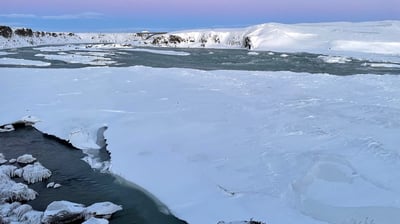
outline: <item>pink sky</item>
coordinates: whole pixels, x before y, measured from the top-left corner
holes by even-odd
[[[144,26],[197,27],[246,25],[269,22],[281,22],[285,23],[308,22],[343,21],[400,20],[400,0],[276,0],[272,1],[266,0],[28,0],[11,0],[2,2],[0,12],[0,22],[19,22],[15,15],[13,21],[3,19],[12,14],[31,14],[38,17],[78,14],[90,12],[103,14],[107,21],[129,19],[133,27],[143,23]]]

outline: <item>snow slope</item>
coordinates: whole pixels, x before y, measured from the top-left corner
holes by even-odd
[[[107,126],[105,134],[111,155],[111,171],[145,188],[168,206],[175,215],[193,224],[216,223],[220,221],[261,220],[270,224],[293,223],[299,224],[340,223],[350,224],[370,221],[378,224],[391,224],[400,221],[400,153],[399,148],[400,108],[400,76],[355,75],[342,77],[329,75],[283,72],[209,71],[183,69],[163,69],[143,67],[123,68],[44,69],[0,68],[0,82],[3,86],[0,98],[0,124],[5,124],[18,120],[27,115],[32,115],[41,120],[34,125],[42,131],[71,141],[75,146],[85,149],[97,148],[96,139],[99,128]]]

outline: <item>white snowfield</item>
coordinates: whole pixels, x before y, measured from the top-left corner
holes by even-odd
[[[108,126],[105,136],[111,155],[111,171],[141,186],[153,194],[177,216],[193,224],[199,224],[247,220],[251,218],[273,224],[291,223],[302,224],[342,223],[346,224],[363,223],[391,224],[400,220],[400,152],[399,147],[400,113],[400,76],[376,75],[335,76],[323,74],[280,72],[220,71],[203,71],[187,69],[165,69],[140,67],[121,68],[44,69],[0,68],[0,81],[3,87],[0,96],[0,124],[8,124],[27,115],[24,119],[38,121],[34,126],[43,131],[71,141],[73,145],[83,149],[95,149],[98,129]]]
[[[93,45],[92,48],[126,48],[130,46],[144,46],[212,48],[246,48],[246,39],[252,50],[261,51],[294,52],[305,52],[341,56],[348,56],[366,59],[377,59],[385,61],[400,62],[400,21],[377,21],[375,22],[349,23],[345,22],[300,24],[287,24],[269,23],[242,28],[228,29],[188,30],[174,32],[147,37],[132,33],[78,33],[73,36],[66,35],[55,37],[21,37],[15,36],[10,39],[0,38],[0,48],[8,48],[52,44],[87,43],[111,43],[115,45]],[[171,39],[170,35],[178,36],[181,40]]]

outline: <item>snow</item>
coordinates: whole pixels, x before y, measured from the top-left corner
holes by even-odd
[[[47,184],[46,187],[47,188],[53,188],[55,184],[55,182],[51,182]]]
[[[260,54],[257,52],[251,51],[247,53],[249,54],[247,55],[252,55],[256,56]]]
[[[118,211],[122,210],[122,207],[118,205],[116,205],[110,202],[101,202],[99,203],[95,203],[89,206],[85,209],[85,215],[87,218],[90,217],[104,218],[108,219],[112,216],[111,215]]]
[[[350,23],[346,22],[290,24],[268,23],[241,28],[225,29],[183,30],[160,35],[146,36],[129,33],[78,33],[73,36],[43,37],[37,37],[25,38],[16,36],[10,39],[0,38],[0,48],[12,48],[26,46],[32,46],[58,44],[67,44],[67,46],[39,48],[41,50],[54,52],[76,50],[91,50],[118,49],[149,46],[154,47],[158,46],[162,47],[197,48],[245,48],[246,38],[250,42],[251,50],[284,52],[288,53],[297,52],[303,52],[339,56],[348,56],[356,58],[394,62],[400,62],[400,21],[375,21],[371,22]],[[180,37],[181,41],[168,41],[171,34]],[[158,43],[152,43],[158,38],[165,40]],[[164,52],[151,52],[155,54]],[[71,43],[81,44],[76,46]]]
[[[11,164],[15,163],[17,160],[15,159],[10,159],[9,162]]]
[[[108,65],[116,63],[117,62],[113,61],[109,58],[93,55],[93,53],[89,53],[85,55],[82,55],[82,53],[73,53],[69,54],[65,53],[66,54],[60,54],[56,55],[52,54],[53,55],[47,54],[37,54],[34,56],[39,57],[43,57],[48,60],[57,60],[67,62],[67,63],[78,64],[96,65],[103,66]]]
[[[89,219],[82,223],[83,224],[107,224],[109,223],[108,220],[104,219],[100,219],[92,217],[92,218]]]
[[[7,132],[14,131],[15,130],[13,126],[14,125],[5,125],[2,127],[0,127],[0,133],[3,132]]]
[[[84,217],[82,217],[82,216],[84,209],[84,205],[71,202],[67,201],[54,201],[48,205],[43,215],[42,222],[42,223],[46,224],[49,223],[56,223],[60,222],[57,220],[62,220],[66,218],[68,219],[68,222],[72,222],[74,220],[78,220]]]
[[[1,152],[0,155],[0,165],[4,164],[8,161],[5,159],[5,157]]]
[[[344,22],[324,23],[286,24],[273,23],[269,23],[252,26],[244,28],[230,29],[197,30],[179,31],[170,33],[189,40],[176,45],[179,47],[200,47],[203,45],[210,48],[234,48],[243,47],[245,37],[248,37],[251,43],[251,49],[259,51],[294,52],[304,52],[342,56],[352,56],[367,59],[373,59],[384,58],[388,60],[400,61],[400,42],[398,38],[400,31],[400,21],[377,21],[375,22],[348,23]],[[390,55],[396,57],[384,57]]]
[[[37,159],[31,155],[29,154],[25,154],[23,155],[18,157],[17,160],[18,163],[27,164],[35,162]]]
[[[21,59],[11,58],[0,58],[0,65],[17,65],[30,66],[34,66],[43,67],[50,66],[51,64],[51,63],[34,60]]]
[[[29,189],[27,185],[21,183],[17,183],[10,179],[9,176],[4,174],[0,173],[0,202],[5,201],[26,201],[33,200],[35,199],[37,194],[34,190],[30,189]]]
[[[0,56],[10,55],[12,53],[6,52],[4,52],[0,51]]]
[[[4,174],[11,178],[15,176],[15,172],[17,168],[16,166],[10,165],[1,165],[0,168],[0,173]]]
[[[365,63],[362,65],[367,66],[374,67],[389,68],[400,68],[400,64],[386,63]]]
[[[350,61],[352,60],[346,57],[334,56],[319,56],[317,57],[326,63],[333,64],[331,63],[336,63],[343,64],[348,62],[352,62]]]
[[[180,51],[162,50],[151,49],[141,48],[134,48],[132,49],[127,49],[125,50],[131,51],[146,52],[156,54],[168,55],[181,56],[189,56],[190,54],[191,53]]]
[[[40,182],[50,177],[52,173],[52,172],[43,166],[38,162],[33,163],[35,164],[31,164],[26,166],[22,168],[22,176],[25,181],[29,184],[34,184],[32,183]]]
[[[16,121],[27,115],[34,115],[42,121],[34,125],[42,131],[70,141],[75,146],[89,150],[100,147],[96,145],[98,129],[108,127],[105,136],[111,155],[111,171],[144,188],[166,205],[174,214],[190,223],[216,223],[220,221],[248,220],[252,218],[272,224],[287,223],[309,224],[334,223],[345,223],[349,220],[362,221],[368,216],[385,224],[398,219],[400,204],[400,161],[398,143],[398,131],[400,127],[400,76],[379,75],[330,76],[332,75],[282,72],[218,71],[205,71],[172,68],[168,69],[138,67],[123,68],[41,69],[1,68],[0,83],[4,83],[0,100],[4,104],[0,108],[0,125]]]

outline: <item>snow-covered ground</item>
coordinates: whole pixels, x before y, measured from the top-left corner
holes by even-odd
[[[400,21],[377,21],[375,22],[349,23],[342,22],[331,23],[289,24],[268,23],[243,28],[227,29],[187,30],[149,36],[132,33],[78,33],[71,36],[66,34],[55,37],[50,36],[40,37],[19,37],[14,35],[11,39],[0,38],[0,48],[8,48],[37,45],[79,43],[114,43],[115,48],[134,46],[188,47],[205,48],[250,48],[254,50],[285,52],[305,52],[339,56],[349,56],[359,58],[396,62],[400,62]],[[93,45],[93,48],[104,47],[100,45]]]
[[[38,121],[34,126],[42,131],[69,140],[76,146],[83,149],[98,148],[96,141],[99,128],[108,127],[105,135],[111,155],[111,171],[145,188],[168,206],[175,215],[193,224],[216,223],[221,220],[230,221],[256,219],[272,224],[290,223],[303,224],[331,223],[338,224],[370,223],[383,224],[392,224],[400,221],[400,154],[399,146],[400,114],[400,76],[376,75],[332,76],[333,75],[282,72],[216,71],[203,71],[187,69],[165,69],[140,67],[124,68],[40,69],[0,68],[0,82],[2,86],[0,97],[0,124],[8,124],[28,115],[25,119]]]

